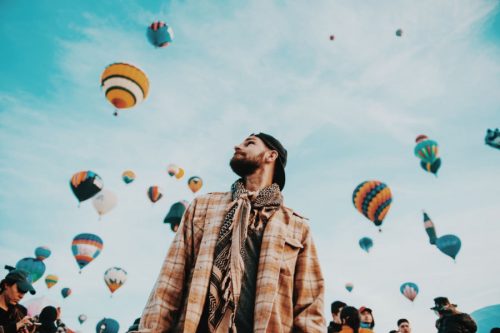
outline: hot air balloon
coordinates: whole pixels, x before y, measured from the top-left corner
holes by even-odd
[[[51,254],[51,250],[46,246],[40,246],[35,249],[35,255],[36,259],[41,260],[47,259]]]
[[[46,284],[49,289],[56,284],[57,284],[58,280],[58,276],[50,274],[52,275],[46,275],[45,282]]]
[[[353,193],[353,204],[358,211],[370,220],[377,226],[381,226],[386,215],[389,210],[392,200],[392,195],[389,187],[385,184],[376,180],[362,182],[362,183],[357,186]]]
[[[117,267],[114,267],[107,269],[105,273],[104,274],[104,280],[105,282],[112,294],[126,282],[127,278],[127,272],[121,268]]]
[[[156,47],[166,47],[173,41],[174,37],[174,33],[172,28],[165,23],[160,21],[151,23],[147,30],[147,37],[150,43]]]
[[[401,37],[403,34],[403,30],[401,29],[397,29],[395,33],[397,37]]]
[[[329,36],[330,41],[334,41],[335,37],[334,35],[330,35],[330,38]]]
[[[437,142],[429,139],[426,135],[419,135],[416,139],[417,144],[414,150],[414,154],[421,159],[421,166],[423,169],[436,175],[441,165],[441,160],[439,157],[439,151]]]
[[[488,129],[485,137],[485,144],[486,144],[494,148],[500,149],[500,131],[498,128],[494,130]]]
[[[477,325],[477,333],[487,333],[498,332],[491,329],[496,328],[500,328],[500,304],[490,305],[473,311],[470,315],[473,318]]]
[[[176,175],[178,173],[179,169],[179,167],[178,166],[174,164],[170,164],[169,166],[168,164],[167,170],[168,174],[172,177]]]
[[[352,291],[354,287],[355,286],[351,283],[347,283],[346,282],[345,287],[348,292],[352,292]]]
[[[92,202],[95,209],[99,215],[99,217],[100,217],[105,214],[112,210],[116,205],[117,203],[117,196],[112,192],[108,190],[104,189],[92,199]]]
[[[432,221],[429,217],[426,212],[423,212],[423,216],[424,224],[427,235],[428,235],[430,244],[435,245],[437,240],[437,237],[435,227]]]
[[[456,257],[461,247],[461,241],[457,236],[453,235],[445,235],[438,238],[437,239],[436,244],[439,250],[445,254],[449,256],[455,260]]]
[[[407,283],[403,283],[400,288],[400,292],[408,299],[413,302],[414,300],[417,296],[419,292],[419,290],[418,286],[414,283],[410,282],[405,282]]]
[[[81,270],[92,261],[99,255],[103,248],[103,243],[102,239],[98,236],[93,234],[87,233],[83,233],[78,235],[73,239],[71,249],[72,247],[72,252]]]
[[[64,288],[61,290],[61,294],[63,298],[66,298],[71,295],[72,291],[70,288]]]
[[[96,333],[118,333],[119,329],[119,324],[116,320],[109,318],[104,318],[98,322],[96,326]]]
[[[179,167],[178,171],[175,175],[176,180],[177,179],[181,179],[184,175],[185,173],[184,169]]]
[[[152,201],[150,202],[155,203],[163,197],[162,190],[157,186],[150,186],[147,192],[148,198]]]
[[[181,222],[182,217],[189,203],[186,201],[182,201],[174,203],[171,207],[169,211],[164,220],[164,223],[166,223],[170,224],[171,230],[175,232],[176,232]]]
[[[70,186],[74,194],[80,202],[84,201],[92,197],[99,192],[100,192],[103,186],[103,182],[101,178],[95,173],[91,171],[82,171],[73,175],[70,182]]]
[[[371,238],[367,237],[364,237],[359,240],[359,244],[362,249],[368,253],[372,246],[373,246],[373,242]]]
[[[124,63],[114,63],[107,67],[102,74],[101,79],[101,85],[107,99],[117,109],[126,109],[132,107],[146,99],[149,89],[149,82],[147,77],[143,71],[132,65]],[[118,115],[117,110],[113,115]]]
[[[31,282],[33,283],[40,279],[43,275],[45,273],[46,267],[44,263],[40,260],[33,258],[23,258],[17,262],[15,268],[24,270],[28,272],[30,276]]]
[[[83,324],[87,319],[88,317],[84,314],[82,314],[78,316],[78,320],[80,324]]]
[[[192,192],[195,193],[200,190],[203,184],[203,182],[201,178],[196,176],[194,176],[188,179],[188,185]]]
[[[128,184],[134,181],[136,177],[135,173],[134,172],[130,170],[127,170],[122,173],[122,180],[126,183],[124,184]]]

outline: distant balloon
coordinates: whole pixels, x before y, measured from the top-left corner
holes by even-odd
[[[357,186],[353,193],[353,198],[352,196],[353,203],[356,209],[367,218],[373,222],[377,226],[381,226],[386,215],[390,208],[392,201],[392,195],[389,187],[385,184],[376,180],[368,181],[363,182]]]
[[[435,227],[432,221],[429,217],[426,212],[423,212],[423,216],[424,224],[427,235],[428,235],[430,244],[435,245],[437,240],[437,237]]]
[[[432,163],[427,163],[423,161],[420,162],[421,167],[426,171],[431,173],[437,176],[437,173],[439,169],[441,166],[441,160],[442,159],[438,158]]]
[[[73,239],[71,249],[72,247],[72,252],[77,262],[78,266],[82,269],[92,261],[99,255],[103,248],[103,243],[102,239],[98,236],[93,234],[87,233],[83,233],[78,235]]]
[[[104,189],[92,199],[92,203],[99,216],[101,216],[107,213],[113,209],[117,204],[117,199],[118,201],[116,194],[108,190]]]
[[[79,314],[78,320],[80,324],[82,324],[87,320],[87,316],[85,314],[81,314],[80,316]]]
[[[188,179],[188,185],[192,192],[195,193],[200,190],[203,184],[203,182],[201,178],[196,176],[194,176]]]
[[[35,249],[35,255],[36,259],[41,260],[47,259],[51,254],[51,250],[46,246],[40,246]]]
[[[178,171],[175,175],[176,179],[180,179],[184,176],[185,172],[184,169],[179,167]]]
[[[421,166],[425,171],[430,172],[436,175],[441,165],[441,160],[439,157],[439,151],[437,142],[429,139],[426,135],[419,135],[416,139],[417,144],[414,150],[414,155],[421,159]]]
[[[373,246],[373,242],[371,238],[367,237],[364,237],[359,240],[359,244],[362,249],[368,253],[372,246]]]
[[[500,328],[500,304],[495,304],[478,309],[469,314],[476,323],[478,328],[477,333],[486,333],[495,332],[491,329],[496,328]]]
[[[112,267],[107,270],[104,274],[104,280],[110,291],[113,293],[125,283],[127,279],[127,272],[121,268],[117,267]]]
[[[23,258],[17,262],[15,268],[17,269],[21,269],[27,271],[30,275],[31,282],[33,283],[40,279],[43,275],[45,273],[46,267],[44,263],[40,260],[33,258]]]
[[[440,251],[454,259],[455,259],[461,247],[461,241],[457,236],[453,235],[445,235],[438,238],[436,244]]]
[[[351,283],[347,283],[346,282],[345,287],[348,292],[352,292],[352,291],[354,287],[355,286]]]
[[[179,167],[178,166],[174,164],[170,164],[169,166],[168,164],[167,170],[168,174],[172,177],[176,175],[178,173],[179,169]]]
[[[397,29],[395,33],[397,35],[395,36],[401,37],[403,34],[403,30],[401,29]]]
[[[330,41],[334,41],[335,37],[334,35],[330,35],[330,38],[329,36]]]
[[[82,171],[73,175],[70,182],[70,186],[74,194],[80,202],[84,201],[92,197],[99,192],[100,192],[103,186],[103,182],[101,178],[95,173],[91,171]]]
[[[58,276],[50,274],[52,275],[46,275],[45,282],[46,284],[49,289],[55,285],[59,281]]]
[[[150,186],[147,192],[148,197],[151,201],[151,202],[155,203],[163,197],[162,190],[157,186]]]
[[[140,69],[132,65],[124,63],[115,63],[108,66],[101,75],[101,86],[105,93],[107,100],[117,109],[125,109],[133,107],[145,100],[148,95],[149,89],[149,81],[145,73]],[[118,115],[116,111],[114,115]]]
[[[175,232],[176,232],[181,222],[182,217],[189,203],[186,201],[175,202],[171,207],[167,215],[164,220],[164,223],[166,223],[170,224],[171,230]]]
[[[122,180],[127,184],[128,184],[134,181],[136,177],[135,173],[134,172],[130,170],[127,170],[122,173]]]
[[[163,48],[161,47],[166,47],[171,44],[174,38],[174,33],[172,28],[165,23],[160,21],[151,23],[147,30],[147,37],[149,41],[153,46]]]
[[[500,149],[500,131],[497,127],[495,130],[487,129],[487,131],[485,139],[485,144],[497,149]]]
[[[71,295],[72,291],[70,288],[64,288],[61,290],[61,294],[63,298],[66,298]]]
[[[418,286],[414,283],[410,282],[405,282],[407,283],[403,283],[400,288],[400,292],[408,299],[413,302],[414,300],[417,296],[419,292],[419,290]]]
[[[116,320],[109,318],[104,318],[98,322],[96,326],[96,333],[118,333],[119,329],[119,324]]]

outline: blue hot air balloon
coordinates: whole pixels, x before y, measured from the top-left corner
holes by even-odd
[[[484,307],[475,311],[470,314],[472,318],[473,318],[477,325],[477,333],[490,333],[493,328],[500,328],[500,304],[495,304],[497,305],[492,305]]]
[[[173,30],[170,26],[163,22],[159,21],[151,23],[147,30],[147,37],[150,43],[156,47],[160,47],[160,48],[168,46],[172,42],[174,38],[174,34]]]
[[[364,237],[359,240],[359,245],[362,249],[368,253],[372,246],[373,246],[373,242],[371,238],[368,237]]]
[[[109,318],[104,318],[98,322],[96,326],[96,333],[118,333],[119,329],[119,324],[116,320]]]
[[[454,259],[455,259],[461,247],[461,241],[457,236],[453,235],[445,235],[443,236],[442,236],[437,239],[436,244],[440,251]]]
[[[27,271],[30,275],[31,280],[33,283],[35,282],[42,277],[45,272],[46,268],[44,263],[40,260],[33,258],[24,258],[22,259],[16,263],[16,267],[17,269],[21,269]]]

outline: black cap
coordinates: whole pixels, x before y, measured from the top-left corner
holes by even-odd
[[[430,309],[433,310],[440,311],[443,310],[447,305],[458,306],[455,304],[451,304],[447,297],[438,297],[434,299],[435,305],[435,306]]]
[[[19,269],[15,269],[13,270],[12,270],[6,275],[5,280],[16,283],[19,291],[25,293],[29,291],[33,296],[36,292],[31,283],[30,277],[28,272],[24,270]]]
[[[263,133],[259,133],[257,134],[252,134],[249,136],[255,136],[262,140],[269,149],[277,151],[278,155],[275,166],[273,182],[277,183],[281,191],[284,188],[286,179],[285,174],[285,169],[287,161],[287,151],[279,141],[271,135]]]

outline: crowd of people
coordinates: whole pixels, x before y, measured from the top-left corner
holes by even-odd
[[[328,333],[374,333],[375,321],[373,312],[370,308],[363,306],[358,309],[341,301],[334,301],[331,305],[331,310],[332,320],[329,324],[328,329]],[[478,330],[475,322],[470,315],[461,312],[457,310],[457,305],[452,303],[445,297],[438,297],[434,299],[435,305],[431,309],[437,314],[436,328],[438,333],[474,333]],[[412,329],[409,320],[405,318],[399,318],[396,323],[397,329],[392,330],[388,333],[411,333]],[[493,328],[490,333],[500,333],[500,328]]]

